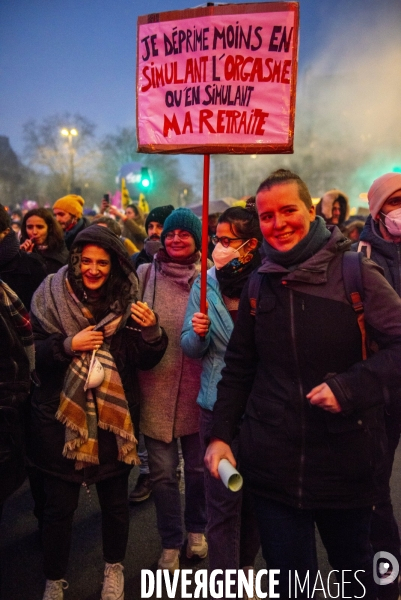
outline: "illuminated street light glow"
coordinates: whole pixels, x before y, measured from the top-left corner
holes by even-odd
[[[69,174],[68,193],[72,193],[71,192],[73,188],[74,178],[74,152],[75,152],[73,147],[72,138],[78,135],[78,132],[76,128],[66,129],[68,128],[63,128],[60,132],[63,137],[68,137],[69,159],[69,169],[70,173]]]

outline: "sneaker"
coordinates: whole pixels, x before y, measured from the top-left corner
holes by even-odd
[[[143,501],[149,498],[151,494],[152,490],[152,486],[149,474],[140,474],[136,483],[135,487],[129,496],[129,503],[138,503]]]
[[[46,584],[45,591],[43,596],[43,600],[63,600],[64,596],[64,589],[68,589],[68,584],[66,580],[62,579],[58,580],[51,580],[47,579]]]
[[[259,596],[257,596],[255,585],[255,583],[254,582],[253,589],[253,594],[250,598],[244,591],[244,600],[260,600]]]
[[[208,553],[208,545],[204,533],[188,533],[188,539],[187,548],[186,552],[187,558],[191,558],[197,556],[202,559],[206,557]]]
[[[158,562],[158,567],[161,569],[168,569],[170,573],[175,573],[173,572],[179,569],[179,562],[180,550],[174,548],[172,549],[163,549],[162,554]]]
[[[101,596],[101,600],[124,600],[124,579],[123,570],[124,568],[121,563],[109,564],[111,563],[106,563],[104,574],[104,578]]]
[[[244,600],[260,600],[259,596],[257,594],[255,584],[255,579],[256,573],[257,572],[253,571],[253,596],[248,596],[244,591]],[[248,576],[248,574],[249,570],[253,570],[253,567],[244,567],[243,570],[246,576]]]

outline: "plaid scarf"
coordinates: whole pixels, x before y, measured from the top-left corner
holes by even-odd
[[[137,442],[134,433],[134,429],[120,376],[112,356],[109,350],[109,345],[105,340],[96,355],[103,367],[105,375],[103,382],[96,389],[84,389],[88,374],[92,352],[85,352],[80,356],[74,357],[70,364],[66,374],[60,398],[60,405],[55,417],[66,426],[65,445],[63,451],[63,455],[76,461],[75,468],[78,470],[92,464],[99,464],[98,451],[98,427],[111,432],[115,435],[118,449],[118,460],[135,465],[140,463],[136,450]],[[69,282],[66,277],[65,283],[68,292],[79,308],[82,314],[93,325],[95,321],[88,308],[81,303],[74,293]],[[123,319],[116,320],[117,314],[111,312],[95,327],[98,329],[115,320],[114,334]]]
[[[10,314],[11,318],[29,361],[30,372],[33,373],[35,369],[35,352],[34,341],[29,314],[21,300],[13,290],[4,282],[0,278],[0,301]]]

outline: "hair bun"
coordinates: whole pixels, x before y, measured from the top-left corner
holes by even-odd
[[[256,206],[256,198],[255,196],[251,196],[246,201],[246,203],[245,207],[248,211],[257,213]]]

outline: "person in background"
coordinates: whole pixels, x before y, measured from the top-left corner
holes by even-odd
[[[16,234],[12,229],[10,216],[6,209],[0,204],[0,277],[17,295],[28,310],[30,309],[31,301],[33,294],[47,275],[45,266],[40,258],[33,254],[29,254],[20,250],[20,244]]]
[[[214,245],[213,259],[215,264],[207,273],[207,291],[208,315],[199,312],[200,300],[200,277],[192,287],[181,335],[181,346],[186,356],[202,359],[201,386],[197,401],[200,407],[200,435],[203,455],[206,450],[206,440],[210,439],[213,410],[217,395],[217,384],[221,377],[221,371],[224,365],[224,356],[236,319],[241,292],[249,276],[262,262],[258,249],[263,239],[256,210],[233,206],[221,214],[218,220],[215,234],[212,238]],[[209,572],[218,569],[242,569],[247,573],[253,566],[260,544],[256,522],[246,489],[236,494],[229,490],[205,469],[205,485],[207,517],[207,536],[209,552]],[[238,435],[231,445],[234,455],[238,455]]]
[[[80,195],[70,194],[57,200],[53,206],[53,215],[60,225],[64,233],[64,241],[69,251],[77,235],[87,227],[90,225],[89,221],[83,217],[83,208],[85,201]]]
[[[23,483],[25,476],[25,410],[30,389],[31,375],[34,371],[35,365],[34,342],[28,312],[16,294],[0,278],[0,428],[0,453],[1,457],[0,466],[0,521],[4,502]],[[3,597],[0,583],[0,596],[5,598],[6,594]]]
[[[133,266],[121,241],[106,227],[92,225],[77,235],[71,249],[69,263],[53,275],[49,275],[34,295],[31,310],[32,325],[35,339],[37,370],[41,385],[34,390],[31,401],[31,416],[28,453],[31,461],[43,473],[45,493],[42,536],[46,585],[43,600],[62,600],[71,542],[72,521],[82,485],[96,484],[102,516],[103,554],[106,562],[101,600],[124,600],[123,560],[125,555],[129,529],[128,478],[132,465],[138,464],[135,434],[139,416],[139,391],[137,369],[152,369],[164,354],[168,338],[159,326],[156,315],[144,304],[137,301],[138,283]]]
[[[15,209],[10,211],[11,223],[12,228],[16,234],[18,238],[19,239],[20,239],[21,231],[21,224],[23,216],[22,211],[19,209]]]
[[[343,232],[345,236],[353,242],[359,241],[360,235],[365,225],[365,221],[361,219],[355,218],[347,221],[344,225]]]
[[[121,239],[128,253],[131,258],[138,250],[134,244],[129,239],[122,236],[122,230],[120,224],[114,219],[110,217],[104,216],[98,216],[93,219],[92,224],[95,224],[105,226],[113,232],[117,237]]]
[[[368,192],[369,209],[370,213],[360,237],[359,243],[353,245],[351,249],[361,251],[383,269],[384,276],[397,294],[401,296],[401,174],[392,172],[384,174],[373,182]],[[385,423],[388,442],[384,475],[381,488],[382,496],[380,501],[376,502],[372,517],[371,540],[374,552],[384,551],[389,552],[396,558],[401,566],[400,540],[399,529],[393,513],[389,487],[395,452],[400,440],[401,428],[401,389],[400,385],[392,386],[388,383],[386,387],[388,392],[385,410]],[[379,600],[398,600],[399,593],[398,584],[398,577],[391,584],[379,586],[377,592]]]
[[[68,259],[68,251],[64,241],[63,231],[59,224],[48,209],[44,208],[37,208],[29,211],[24,215],[21,228],[20,249],[28,253],[33,253],[41,257],[46,267],[47,274],[54,273],[60,268],[66,264]]]
[[[158,530],[161,538],[163,551],[158,563],[159,568],[173,572],[179,568],[179,558],[183,544],[180,490],[176,472],[179,461],[178,444],[180,440],[184,462],[185,492],[184,522],[188,533],[187,558],[198,556],[205,559],[207,552],[207,544],[204,534],[206,523],[203,462],[199,434],[199,408],[196,402],[200,385],[201,361],[184,355],[180,346],[180,337],[190,290],[200,270],[201,221],[187,208],[177,208],[165,220],[161,239],[163,247],[156,254],[152,263],[142,265],[137,269],[140,285],[140,296],[159,316],[168,336],[169,342],[165,356],[155,368],[140,375],[141,397],[140,430],[144,434],[149,463],[152,491],[156,508]]]
[[[130,239],[140,251],[144,246],[144,241],[147,235],[145,227],[145,217],[140,208],[134,204],[130,204],[125,208],[125,213],[119,210],[114,205],[109,205],[109,214],[118,218],[122,224],[122,235]]]
[[[325,193],[318,204],[316,206],[316,215],[323,217],[327,224],[337,225],[342,230],[344,223],[348,218],[349,212],[349,200],[347,195],[343,192],[339,190],[334,189]]]
[[[204,459],[212,475],[218,478],[218,463],[223,458],[236,465],[230,445],[240,423],[240,461],[242,474],[253,495],[263,554],[268,569],[279,569],[277,591],[281,598],[306,598],[310,595],[305,587],[294,592],[294,572],[301,581],[318,581],[315,533],[316,524],[344,597],[362,597],[366,600],[376,600],[377,596],[373,575],[373,553],[369,538],[372,507],[379,498],[378,484],[384,468],[385,448],[384,407],[388,386],[401,387],[401,301],[373,262],[363,259],[361,263],[366,327],[379,351],[363,360],[362,338],[357,316],[346,293],[343,277],[343,254],[352,245],[336,227],[328,230],[323,219],[316,216],[309,191],[298,175],[282,169],[271,174],[258,188],[256,198],[265,255],[261,267],[250,276],[242,294],[237,319],[228,346],[214,410],[211,439]]]
[[[216,234],[216,230],[219,217],[222,213],[218,212],[214,213],[208,215],[208,258],[212,259],[212,254],[214,249],[214,245],[212,239]]]
[[[144,246],[142,250],[132,257],[136,270],[142,264],[151,263],[154,256],[161,247],[161,235],[164,223],[166,219],[174,209],[174,206],[170,205],[166,205],[162,206],[158,206],[150,211],[146,218],[145,224],[145,228],[147,236],[144,242]]]

